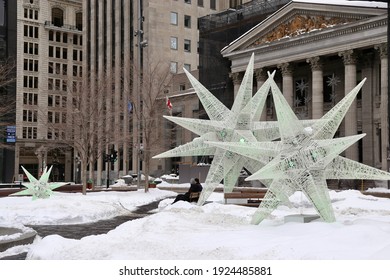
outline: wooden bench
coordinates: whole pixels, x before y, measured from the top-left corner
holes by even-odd
[[[224,196],[225,204],[234,204],[244,206],[254,207],[258,207],[263,199],[265,195],[267,190],[266,189],[250,188],[245,188],[247,189],[236,190],[232,192],[228,193],[224,193]]]
[[[190,193],[189,202],[197,202],[200,196],[201,192],[192,192]]]

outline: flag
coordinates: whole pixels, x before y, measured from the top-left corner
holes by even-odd
[[[166,98],[166,105],[169,110],[172,110],[172,103],[171,103],[169,98],[167,96]]]
[[[132,105],[131,101],[128,101],[128,107],[127,105],[128,109],[128,113],[131,113],[132,111],[133,106]]]

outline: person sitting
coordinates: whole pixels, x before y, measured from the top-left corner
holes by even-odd
[[[200,183],[198,178],[191,178],[190,181],[190,187],[188,191],[186,193],[182,194],[178,194],[173,203],[171,204],[173,204],[180,200],[190,202],[190,197],[191,193],[198,193],[202,191],[202,186]]]

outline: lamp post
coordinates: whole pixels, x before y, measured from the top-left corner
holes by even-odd
[[[136,145],[137,155],[137,188],[140,189],[141,173],[142,149],[141,150],[142,136],[141,132],[142,110],[141,106],[142,84],[142,67],[143,69],[142,61],[142,56],[143,48],[148,45],[146,40],[143,40],[143,35],[144,33],[142,27],[143,20],[142,11],[142,0],[138,0],[138,29],[135,33],[135,36],[137,36],[138,56],[137,64],[138,68],[138,93],[136,96],[136,102],[138,110],[137,111],[137,119],[138,117],[137,126],[137,136],[136,134],[137,141]]]

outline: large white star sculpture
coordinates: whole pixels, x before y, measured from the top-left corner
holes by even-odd
[[[248,149],[236,153],[228,150],[223,147],[217,147],[209,145],[208,141],[221,143],[236,142],[246,142],[269,141],[280,137],[278,123],[274,121],[264,122],[259,121],[263,109],[270,89],[270,83],[273,78],[274,72],[270,76],[252,97],[254,55],[252,55],[249,62],[240,87],[231,110],[230,110],[211,93],[195,78],[188,71],[184,70],[200,100],[210,120],[184,118],[168,116],[163,116],[168,119],[200,136],[190,142],[158,155],[154,156],[154,158],[213,155],[213,160],[206,178],[205,183],[206,183],[197,205],[202,205],[223,179],[224,185],[224,192],[231,192],[243,167],[253,174],[270,161],[270,155],[266,154],[256,154],[253,159],[252,150]],[[303,120],[302,124],[309,125],[314,122],[311,120]],[[266,186],[268,182],[263,182]]]
[[[47,172],[47,168],[45,168],[43,173],[39,180],[38,180],[32,175],[22,166],[23,171],[24,171],[28,178],[30,182],[31,183],[23,183],[23,184],[27,189],[24,190],[13,194],[14,195],[32,195],[32,199],[34,200],[38,198],[49,198],[51,195],[53,190],[57,188],[66,184],[67,183],[48,183],[48,180],[52,169],[52,165],[48,171]]]
[[[390,173],[374,168],[340,156],[339,154],[364,136],[365,134],[337,138],[333,137],[350,106],[365,81],[365,79],[358,85],[333,108],[318,121],[311,126],[305,126],[297,118],[273,80],[270,82],[282,141],[255,143],[226,143],[208,142],[208,144],[226,149],[247,156],[248,152],[240,152],[250,148],[253,154],[274,155],[273,159],[265,166],[251,176],[246,179],[266,181],[269,188],[262,202],[252,218],[252,223],[257,224],[269,216],[274,209],[280,204],[288,201],[289,196],[296,191],[302,191],[313,204],[319,215],[327,222],[334,222],[335,218],[328,191],[326,179],[357,179],[390,180]]]
[[[269,159],[260,157],[255,160],[232,152],[222,148],[210,146],[206,141],[231,142],[241,142],[270,140],[278,138],[279,134],[276,122],[259,122],[260,117],[270,88],[269,79],[265,82],[252,98],[253,74],[253,66],[254,56],[252,55],[242,82],[231,110],[230,110],[222,103],[200,83],[189,72],[185,71],[203,106],[210,120],[182,118],[169,116],[163,116],[167,119],[201,136],[186,144],[182,145],[164,153],[154,156],[154,158],[158,158],[203,155],[212,155],[214,156],[207,176],[205,182],[206,183],[199,200],[197,204],[202,205],[222,180],[224,180],[224,184],[225,192],[231,192],[240,172],[244,166],[253,173],[266,164]]]

